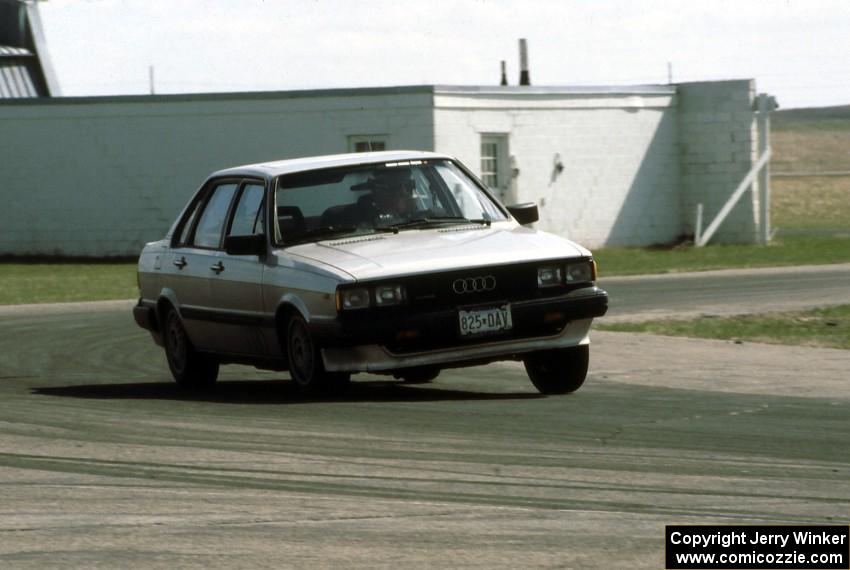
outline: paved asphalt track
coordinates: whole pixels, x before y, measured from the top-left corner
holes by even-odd
[[[329,400],[304,399],[279,375],[237,366],[225,367],[218,389],[208,394],[184,394],[170,381],[162,352],[134,324],[124,303],[63,310],[4,310],[0,321],[0,568],[480,567],[662,568],[664,524],[850,523],[850,351],[774,346],[595,332],[588,383],[574,395],[542,398],[533,389],[519,364],[508,363],[444,372],[434,384],[410,387],[378,376],[359,375],[349,395]],[[693,285],[690,298],[709,297]],[[625,283],[611,281],[612,294]]]
[[[603,269],[600,285],[610,293],[611,306],[606,317],[610,320],[660,317],[690,317],[702,314],[726,314],[794,310],[833,304],[850,304],[850,264],[838,264],[829,266],[807,266],[761,269],[740,269],[647,276],[605,278]]]

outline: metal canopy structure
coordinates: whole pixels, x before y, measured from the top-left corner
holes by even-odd
[[[59,94],[58,85],[47,55],[46,45],[37,6],[34,2],[22,0],[0,0],[0,99],[21,98],[54,97]]]

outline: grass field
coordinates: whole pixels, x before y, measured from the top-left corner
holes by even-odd
[[[771,181],[771,211],[772,225],[780,230],[843,231],[850,233],[850,106],[816,109],[797,109],[773,113],[771,140],[773,149],[771,164],[772,172],[801,173],[808,174],[822,172],[848,172],[843,176],[812,176],[774,177]]]
[[[773,151],[771,163],[772,172],[781,172],[850,171],[850,106],[814,109],[796,109],[773,112],[771,122],[771,144]]]
[[[844,176],[789,177],[775,178],[771,181],[771,218],[772,226],[781,230],[819,230],[850,234],[850,175]]]
[[[773,177],[771,181],[771,215],[773,227],[783,231],[802,231],[826,233],[850,233],[850,106],[816,109],[800,109],[777,112],[773,114],[771,140],[774,152],[771,162],[772,172],[814,173],[821,172],[848,172],[843,176],[811,176]]]
[[[822,130],[778,132],[774,130],[771,137],[773,154],[771,160],[771,170],[778,173],[791,172],[802,172],[845,171],[850,170],[850,130],[839,130],[834,126],[834,130]]]
[[[632,332],[644,332],[672,336],[682,336],[729,340],[835,348],[850,349],[850,304],[807,311],[726,317],[704,317],[692,320],[661,320],[633,323],[606,324],[602,322],[596,327],[602,330]]]
[[[31,303],[38,303],[125,299],[137,297],[136,274],[136,263],[119,263],[0,263],[0,305]]]
[[[631,275],[709,270],[713,269],[773,267],[796,265],[829,264],[850,262],[850,236],[788,235],[775,238],[769,246],[751,245],[714,245],[698,249],[690,245],[684,245],[666,249],[636,248],[601,248],[593,252],[598,263],[600,276]]]

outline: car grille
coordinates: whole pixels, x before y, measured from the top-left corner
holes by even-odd
[[[501,266],[483,267],[430,274],[402,279],[407,289],[409,308],[415,312],[446,309],[500,302],[508,302],[533,299],[561,294],[576,287],[569,286],[541,289],[537,287],[537,269],[542,263],[536,262]]]
[[[383,308],[374,308],[342,313],[341,319],[347,331],[346,342],[357,343],[379,342],[395,353],[404,353],[458,346],[553,335],[561,331],[567,322],[566,318],[542,322],[539,317],[523,318],[514,313],[514,330],[485,336],[461,337],[458,331],[458,309],[547,298],[560,297],[572,290],[589,286],[585,283],[540,289],[537,284],[537,268],[548,262],[527,262],[516,264],[473,268],[389,279],[388,282],[404,284],[407,292],[407,300],[403,305]],[[402,333],[414,330],[415,334],[408,336]],[[458,285],[459,281],[464,283],[463,289]]]

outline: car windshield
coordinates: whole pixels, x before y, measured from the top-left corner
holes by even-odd
[[[302,172],[279,177],[276,186],[276,238],[279,243],[292,243],[336,237],[345,234],[365,234],[388,231],[398,231],[441,225],[473,222],[486,224],[507,219],[500,208],[470,177],[449,160],[413,160]]]

